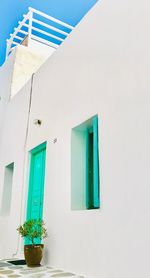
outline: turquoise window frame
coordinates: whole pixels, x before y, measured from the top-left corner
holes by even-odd
[[[99,161],[98,134],[98,116],[94,116],[92,119],[92,127],[88,128],[87,126],[86,135],[86,208],[89,209],[98,209],[100,206],[100,197],[99,178]],[[92,142],[92,146],[91,147],[90,139],[91,133],[93,136]],[[93,157],[89,159],[89,157],[91,154]],[[92,158],[92,163],[90,163],[89,162]],[[90,173],[92,176],[92,178],[90,179]],[[91,165],[92,164],[92,168],[91,170]],[[91,184],[91,180],[92,179],[92,182]],[[92,147],[92,152],[91,150]]]
[[[100,182],[99,159],[99,138],[98,134],[99,132],[99,128],[98,115],[95,115],[86,121],[77,126],[72,129],[71,138],[71,210],[81,210],[100,209]]]

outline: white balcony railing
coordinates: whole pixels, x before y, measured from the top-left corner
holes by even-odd
[[[29,40],[34,40],[41,43],[53,48],[57,49],[59,46],[66,38],[74,28],[74,27],[44,13],[39,11],[32,8],[29,8],[29,10],[27,14],[23,16],[23,20],[18,22],[19,24],[17,28],[14,28],[14,33],[10,34],[10,38],[7,40],[7,44],[6,57],[7,59],[8,56],[17,45],[22,44],[23,44],[23,41],[27,40],[27,44],[31,41]]]

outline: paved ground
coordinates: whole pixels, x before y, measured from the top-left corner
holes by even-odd
[[[36,278],[47,277],[66,278],[64,277],[71,278],[86,278],[82,276],[81,276],[68,272],[62,271],[64,270],[57,269],[47,266],[43,266],[31,268],[27,267],[26,265],[18,266],[13,265],[7,262],[7,260],[0,260],[0,278],[10,277],[14,278],[21,277],[29,277]]]

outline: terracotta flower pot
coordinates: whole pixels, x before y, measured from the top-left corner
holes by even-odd
[[[44,245],[42,244],[37,244],[33,245],[25,245],[24,248],[24,254],[27,266],[33,267],[35,266],[39,266],[42,258],[43,251]]]

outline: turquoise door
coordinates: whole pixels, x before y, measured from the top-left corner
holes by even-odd
[[[45,168],[46,150],[46,143],[44,143],[33,149],[30,153],[31,154],[30,165],[29,185],[28,192],[27,212],[27,220],[32,219],[42,219],[43,211],[44,188],[44,186]]]

